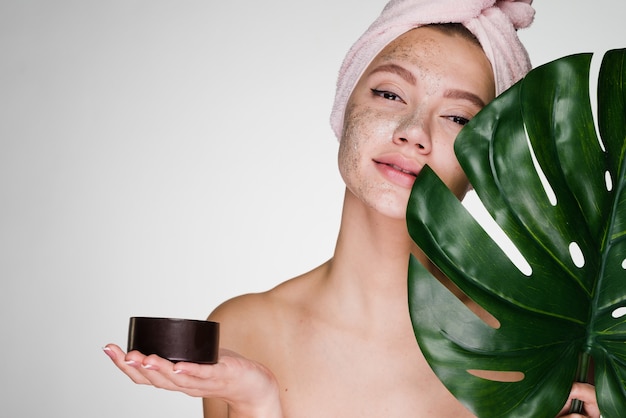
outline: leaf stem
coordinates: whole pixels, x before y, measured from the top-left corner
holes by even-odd
[[[576,377],[576,381],[586,383],[589,369],[590,355],[586,352],[582,352],[579,358],[578,367]],[[582,414],[583,412],[584,403],[577,399],[573,399],[571,403],[570,410],[569,412],[572,414]]]

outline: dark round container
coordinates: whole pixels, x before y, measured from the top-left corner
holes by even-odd
[[[128,351],[137,350],[146,355],[155,354],[174,362],[184,361],[205,364],[214,364],[218,361],[219,341],[219,323],[210,321],[170,318],[144,317],[130,317],[128,340]]]

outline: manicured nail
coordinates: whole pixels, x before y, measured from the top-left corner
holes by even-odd
[[[141,364],[142,368],[147,369],[153,369],[153,365],[149,364],[142,364],[142,366]]]
[[[114,360],[115,358],[115,353],[108,347],[103,347],[102,349],[105,353],[108,356],[112,359]]]
[[[133,366],[137,363],[133,360],[127,360],[126,359],[125,364],[132,366]]]

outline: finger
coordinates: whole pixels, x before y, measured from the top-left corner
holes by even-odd
[[[179,391],[195,397],[205,396],[213,392],[210,386],[220,386],[214,379],[212,383],[206,379],[213,377],[209,366],[192,363],[185,363],[186,374],[179,367],[176,371],[172,362],[155,355],[146,356],[138,351],[132,351],[126,354],[120,347],[114,344],[109,344],[102,349],[108,355],[118,368],[137,384],[150,385],[159,388]],[[202,376],[202,378],[192,375],[194,374]]]
[[[187,362],[179,362],[173,365],[173,369],[174,373],[183,376],[187,376],[194,377],[202,379],[210,379],[215,377],[216,373],[219,373],[219,371],[215,369],[220,369],[224,367],[223,362],[219,362],[214,364],[202,364]]]
[[[569,406],[573,399],[577,399],[583,403],[583,407],[582,414],[571,414],[566,417],[579,417],[600,418],[600,411],[597,402],[595,387],[590,384],[576,382],[573,386],[569,396],[566,410],[569,410]]]
[[[209,379],[184,374],[180,369],[174,369],[175,364],[167,360],[155,355],[151,355],[144,358],[138,370],[149,383],[151,385],[157,388],[182,392],[192,396],[200,397],[211,393],[210,389],[206,385],[211,383]],[[194,365],[192,362],[188,364]]]
[[[573,384],[572,389],[570,393],[570,399],[578,399],[585,403],[596,403],[596,399],[595,388],[594,386],[590,384],[577,382]]]
[[[114,344],[109,344],[102,349],[111,359],[116,366],[134,382],[138,384],[149,384],[149,382],[143,375],[139,369],[139,367],[144,356],[138,352],[132,352],[127,354],[118,346]]]
[[[235,373],[249,367],[253,363],[236,353],[227,349],[220,349],[218,360],[216,364],[201,364],[189,362],[178,362],[173,367],[176,374],[192,376],[202,379],[213,379],[218,378],[224,380],[233,377],[232,372]]]

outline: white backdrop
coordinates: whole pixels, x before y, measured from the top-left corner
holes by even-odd
[[[204,1],[126,0],[94,1],[0,0],[0,365],[2,417],[200,417],[200,401],[183,395],[134,385],[116,370],[100,348],[110,341],[125,345],[129,316],[140,315],[203,318],[222,301],[241,293],[265,290],[330,258],[336,236],[343,192],[335,161],[337,145],[328,124],[336,74],[345,51],[382,9],[384,0],[324,0],[301,2],[280,0]],[[626,32],[622,29],[626,6],[622,0],[535,0],[537,14],[534,26],[520,33],[537,65],[567,54],[626,46]]]

